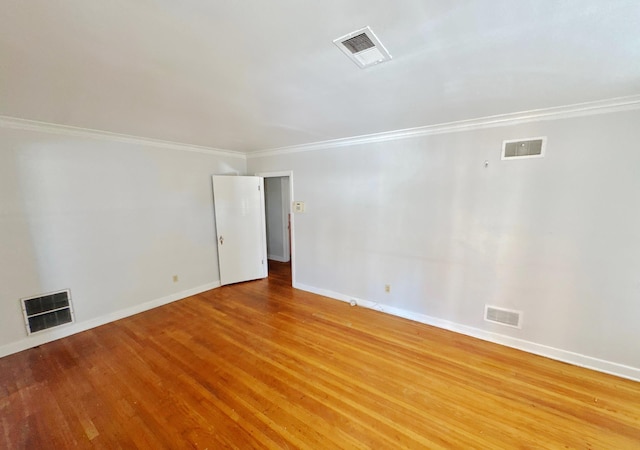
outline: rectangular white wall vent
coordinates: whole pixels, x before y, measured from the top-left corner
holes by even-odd
[[[23,313],[28,334],[30,335],[34,333],[65,324],[74,322],[74,318],[69,290],[63,290],[57,292],[21,299]]]
[[[334,40],[334,44],[357,65],[361,68],[365,68],[391,59],[392,57],[384,46],[369,27],[367,27],[357,30]]]
[[[522,316],[522,312],[520,311],[506,309],[488,305],[485,305],[485,314],[484,319],[487,321],[517,328],[521,328]]]
[[[546,137],[538,137],[534,138],[529,138],[503,141],[502,154],[502,159],[504,160],[540,157],[544,156],[546,141]]]

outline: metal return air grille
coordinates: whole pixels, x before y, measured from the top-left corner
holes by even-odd
[[[502,159],[518,159],[525,158],[544,157],[546,138],[542,137],[540,138],[534,138],[515,140],[504,141],[503,144]]]
[[[357,53],[373,47],[376,46],[375,45],[368,36],[364,33],[358,35],[346,40],[341,43],[346,47],[353,53]]]
[[[23,313],[28,334],[34,333],[54,327],[73,322],[73,313],[69,289],[57,292],[51,293],[39,296],[21,299]]]
[[[493,306],[486,305],[485,310],[485,320],[491,322],[497,323],[517,328],[521,328],[521,319],[522,313],[519,311],[510,310],[502,308],[498,308]]]
[[[391,56],[384,46],[369,27],[366,27],[347,34],[333,41],[336,46],[350,59],[361,68],[369,67],[391,59]]]

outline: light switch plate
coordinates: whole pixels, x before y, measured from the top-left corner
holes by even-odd
[[[295,201],[293,204],[295,213],[304,213],[305,211],[305,203],[301,201]]]

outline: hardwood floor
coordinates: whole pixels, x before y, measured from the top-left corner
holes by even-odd
[[[565,364],[292,289],[286,264],[272,263],[270,279],[220,288],[36,348],[0,359],[0,448],[14,449],[121,448],[241,448],[391,448],[594,448],[611,449],[640,448],[640,384]]]

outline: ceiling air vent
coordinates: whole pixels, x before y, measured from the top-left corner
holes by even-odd
[[[73,322],[73,313],[69,289],[61,291],[28,298],[21,299],[23,313],[28,335],[65,324]]]
[[[370,28],[369,26],[352,32],[333,41],[336,46],[361,68],[365,68],[391,59],[392,57]]]
[[[485,308],[485,320],[491,322],[509,326],[517,328],[521,328],[522,312],[486,305]]]
[[[546,141],[546,137],[539,137],[535,138],[529,138],[503,141],[502,156],[502,160],[511,159],[517,159],[539,157],[543,157],[544,155]]]

